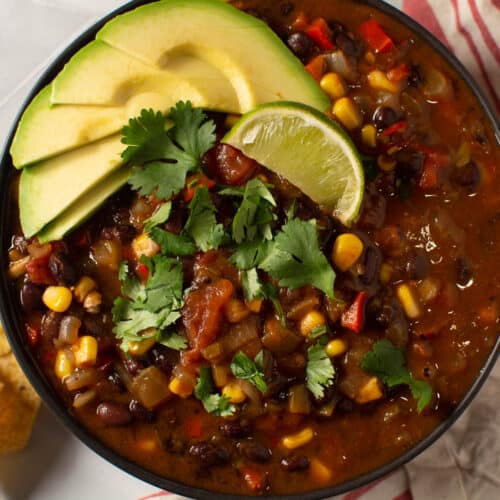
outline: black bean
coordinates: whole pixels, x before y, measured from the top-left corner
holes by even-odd
[[[71,285],[75,284],[77,277],[76,272],[72,264],[70,264],[66,257],[60,253],[54,253],[50,255],[48,265],[50,270],[52,274],[59,284],[66,285]]]
[[[313,403],[317,406],[321,406],[331,401],[335,396],[337,391],[336,389],[336,385],[337,384],[333,383],[332,384],[325,388],[323,392],[323,396],[320,398],[313,398]]]
[[[253,440],[248,441],[240,443],[240,450],[243,455],[250,460],[257,463],[265,463],[269,462],[272,456],[270,449],[258,442]]]
[[[378,279],[380,268],[382,262],[382,258],[380,250],[374,244],[370,244],[370,245],[366,247],[362,258],[363,272],[359,277],[360,281],[364,286],[369,287],[374,286]]]
[[[479,184],[481,180],[481,176],[480,171],[477,165],[473,162],[469,162],[464,166],[460,168],[456,168],[452,176],[452,180],[458,185],[472,190],[476,189]]]
[[[227,449],[215,445],[210,443],[202,442],[203,443],[193,444],[189,449],[189,454],[199,460],[200,464],[204,467],[209,467],[226,464],[230,459],[230,454]]]
[[[24,310],[28,312],[41,308],[43,304],[42,301],[42,290],[37,286],[30,281],[26,281],[23,285],[20,292],[20,300]]]
[[[315,49],[315,45],[311,38],[309,38],[306,34],[299,32],[291,34],[288,38],[287,43],[290,48],[295,54],[298,57],[304,60],[308,59]]]
[[[113,212],[112,219],[112,220],[115,225],[129,225],[130,223],[130,213],[128,209],[126,208],[122,208]]]
[[[423,168],[425,158],[423,154],[419,152],[403,150],[396,155],[397,164],[396,171],[398,178],[414,180],[420,178]]]
[[[346,33],[339,33],[335,38],[335,42],[337,46],[341,49],[343,53],[349,56],[357,58],[360,57],[363,52],[363,48],[360,43],[359,43],[353,38]]]
[[[387,106],[381,106],[376,109],[372,119],[375,126],[378,130],[383,130],[387,128],[399,120],[395,110]]]
[[[345,398],[341,398],[337,404],[336,407],[336,411],[340,412],[341,413],[349,413],[353,412],[354,406],[353,402],[349,399]]]
[[[41,336],[46,339],[55,339],[59,334],[59,328],[61,320],[63,315],[52,311],[48,311],[42,318],[41,329]]]
[[[426,277],[429,271],[430,263],[428,257],[424,253],[420,252],[415,252],[410,254],[407,261],[405,266],[405,270],[407,274],[409,279],[414,280],[420,280]]]
[[[171,350],[164,346],[158,345],[153,348],[149,353],[149,357],[152,364],[156,366],[165,373],[170,374],[177,360],[176,357],[177,355]]]
[[[94,337],[104,337],[111,332],[111,324],[107,321],[107,316],[100,314],[86,314],[83,318],[83,323],[84,329]]]
[[[329,21],[328,24],[331,30],[332,30],[334,40],[336,38],[338,34],[343,33],[347,31],[347,29],[344,24],[341,23],[337,21]]]
[[[280,464],[286,471],[291,472],[303,471],[309,468],[310,462],[309,458],[303,455],[296,455],[295,454],[285,457],[281,460]]]
[[[239,439],[243,438],[248,437],[251,432],[251,428],[248,423],[239,421],[228,421],[221,425],[219,428],[224,435],[230,438],[235,439]]]
[[[126,425],[131,422],[132,416],[130,412],[127,407],[121,404],[116,403],[112,402],[105,402],[98,405],[96,410],[96,414],[99,419],[106,425],[111,426],[119,426]]]
[[[125,392],[125,387],[120,377],[117,372],[113,372],[109,374],[107,378],[119,392]]]
[[[457,284],[461,286],[466,286],[471,280],[473,275],[469,264],[465,258],[459,257],[456,261],[456,280]]]
[[[129,359],[124,361],[124,364],[128,372],[133,376],[134,376],[138,373],[137,372],[144,368],[144,364],[139,361],[131,359]]]
[[[131,414],[134,419],[139,421],[148,422],[150,423],[154,421],[155,417],[155,413],[152,411],[147,409],[138,401],[133,399],[130,402],[128,407]]]

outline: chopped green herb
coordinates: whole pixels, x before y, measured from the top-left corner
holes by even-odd
[[[152,230],[155,227],[166,222],[170,216],[172,207],[172,203],[170,201],[161,205],[152,216],[145,221],[144,229],[148,232]]]
[[[314,339],[318,338],[327,333],[327,330],[326,325],[319,325],[312,330],[308,336],[310,339]]]
[[[325,350],[324,341],[323,343],[321,338],[317,343],[308,348],[307,352],[306,381],[307,387],[316,399],[321,399],[324,395],[325,389],[331,386],[334,382],[335,370],[333,365]]]
[[[210,197],[208,189],[205,185],[195,190],[195,194],[189,206],[190,210],[190,214],[185,226],[184,231],[192,237],[199,249],[205,252],[209,250],[218,248],[223,242],[226,235],[222,224],[217,224],[215,214],[216,210]]]
[[[274,278],[279,280],[279,285],[283,287],[298,288],[307,285],[312,285],[323,291],[328,297],[333,298],[333,294],[335,275],[334,271],[319,247],[317,230],[313,221],[305,221],[298,219],[290,219],[282,228],[276,237],[274,244],[268,256],[259,266]]]
[[[219,194],[233,195],[241,195],[243,199],[234,217],[232,225],[232,234],[233,240],[237,243],[241,243],[245,241],[252,241],[256,239],[263,239],[268,240],[272,239],[270,224],[276,218],[273,212],[273,207],[276,207],[276,202],[270,191],[263,182],[258,179],[253,179],[248,182],[243,190],[236,188],[229,188],[221,191]]]
[[[129,273],[128,263],[122,261],[119,271],[119,277],[122,283],[122,296],[115,299],[112,312],[115,325],[113,330],[117,338],[122,340],[121,345],[122,350],[128,351],[130,341],[140,342],[145,339],[139,333],[149,328],[154,328],[161,331],[176,322],[180,315],[180,310],[183,305],[183,276],[181,263],[176,260],[159,255],[150,258],[144,258],[140,261],[147,266],[149,273],[148,281],[143,285],[136,276]]]
[[[215,123],[211,120],[207,121],[206,116],[201,110],[192,108],[191,102],[178,102],[175,107],[171,109],[167,117],[163,116],[160,112],[156,113],[152,110],[142,110],[139,117],[131,119],[122,132],[122,142],[128,146],[122,154],[124,162],[144,167],[134,169],[129,181],[133,189],[138,190],[141,195],[146,196],[155,192],[155,196],[160,199],[167,199],[176,194],[184,187],[187,173],[200,167],[201,158],[206,151],[212,147],[215,142]],[[173,122],[173,127],[168,130],[166,125]]]
[[[408,385],[413,396],[417,401],[417,411],[420,413],[430,402],[432,398],[432,387],[425,381],[417,380],[413,378],[406,366],[406,362],[403,350],[396,348],[387,338],[374,343],[372,350],[366,354],[361,362],[360,367],[364,370],[376,376],[384,382],[388,387],[392,387],[400,385]]]
[[[201,401],[206,411],[220,417],[232,416],[236,410],[235,406],[229,402],[229,398],[214,392],[215,390],[211,374],[211,369],[205,366],[200,368],[200,372],[194,391],[195,397]]]
[[[164,331],[157,334],[157,342],[171,349],[176,350],[183,350],[187,348],[187,339],[176,333]]]
[[[192,240],[187,236],[182,234],[180,235],[175,234],[156,227],[151,230],[149,235],[154,241],[160,245],[162,254],[174,256],[192,256],[196,251],[196,246]]]
[[[273,246],[271,241],[260,241],[256,240],[251,242],[245,242],[239,245],[238,246],[230,258],[230,262],[234,264],[241,270],[246,270],[257,267],[260,263],[264,261],[269,254]]]
[[[251,383],[264,394],[267,392],[267,385],[264,378],[262,363],[263,356],[262,351],[256,357],[254,362],[247,355],[242,352],[240,352],[234,356],[230,366],[232,373],[236,378],[249,381]]]

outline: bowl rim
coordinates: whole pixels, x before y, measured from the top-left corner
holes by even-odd
[[[40,370],[29,347],[23,342],[22,321],[17,313],[5,269],[0,269],[0,318],[13,351],[25,374],[48,408],[64,426],[84,444],[116,467],[156,487],[191,498],[211,500],[219,499],[232,500],[253,499],[253,496],[223,493],[192,486],[163,477],[144,468],[115,452],[104,444],[75,419]],[[333,486],[291,495],[275,495],[264,497],[273,500],[315,500],[347,493],[389,474],[417,456],[437,440],[459,418],[482,387],[500,354],[500,338],[498,338],[483,366],[465,395],[449,416],[428,435],[405,453],[377,468]],[[155,0],[132,0],[98,20],[75,38],[53,59],[37,80],[16,117],[4,143],[3,151],[0,157],[0,186],[8,186],[10,178],[14,175],[9,151],[20,117],[35,95],[52,80],[71,56],[85,44],[92,40],[99,29],[113,17]],[[496,139],[500,143],[499,121],[490,104],[474,79],[454,54],[450,51],[430,32],[403,12],[382,0],[352,0],[367,5],[393,18],[415,33],[443,58],[464,81],[477,100],[493,128]],[[2,196],[0,208],[0,240],[6,249],[10,243],[8,230],[11,211],[10,196]]]

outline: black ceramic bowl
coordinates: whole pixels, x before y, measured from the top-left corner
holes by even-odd
[[[0,312],[2,321],[13,350],[21,367],[45,403],[71,432],[90,448],[113,464],[133,475],[160,488],[188,497],[200,499],[231,499],[256,498],[217,493],[185,485],[165,478],[153,473],[122,457],[104,445],[73,418],[39,368],[24,340],[23,325],[15,304],[16,299],[12,293],[6,273],[6,266],[2,264],[0,271]],[[491,353],[475,381],[460,403],[443,423],[415,446],[393,461],[349,481],[327,488],[300,494],[270,498],[311,500],[339,495],[360,487],[389,473],[414,458],[433,443],[457,420],[474,398],[487,378],[497,359],[500,352],[500,339],[498,339]],[[93,39],[97,31],[109,20],[117,15],[148,2],[147,0],[133,0],[100,20],[70,44],[45,71],[32,90],[12,127],[5,144],[5,149],[0,160],[0,192],[8,193],[11,179],[15,171],[12,165],[9,149],[19,117],[33,97],[55,77],[69,58],[78,50]],[[500,136],[499,126],[494,112],[471,76],[459,61],[431,34],[421,26],[400,11],[380,0],[358,0],[391,16],[414,32],[444,58],[455,71],[468,85],[480,104],[494,131],[498,142]],[[9,221],[12,210],[12,204],[9,196],[5,195],[1,198],[0,213],[0,237],[2,253],[10,246]]]

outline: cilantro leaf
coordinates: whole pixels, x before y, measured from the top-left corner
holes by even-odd
[[[166,222],[169,218],[171,213],[172,206],[172,202],[166,202],[159,207],[151,217],[145,220],[144,231],[148,232],[155,227]]]
[[[222,243],[225,238],[225,232],[222,224],[217,224],[215,214],[216,210],[210,197],[208,189],[205,185],[195,190],[195,194],[189,206],[190,210],[190,214],[185,226],[184,231],[192,237],[198,248],[204,252],[209,250],[218,248]]]
[[[125,162],[145,166],[141,168],[134,168],[129,181],[133,189],[137,190],[141,195],[146,196],[155,192],[156,197],[160,199],[168,199],[179,192],[185,185],[187,173],[200,167],[201,158],[206,151],[212,147],[215,142],[215,125],[212,120],[206,121],[206,115],[199,109],[193,109],[191,103],[181,101],[171,110],[166,118],[160,112],[156,113],[152,110],[142,110],[139,117],[131,119],[126,127],[122,131],[122,143],[129,145],[121,155]],[[166,130],[167,123],[173,123],[173,128]]]
[[[235,264],[240,270],[247,270],[256,267],[268,257],[272,248],[272,242],[266,240],[262,241],[255,240],[250,242],[245,242],[239,245],[229,259],[231,263]]]
[[[374,344],[372,350],[366,354],[361,362],[360,367],[364,370],[374,375],[383,381],[388,387],[392,387],[400,385],[408,385],[413,396],[417,401],[417,411],[420,413],[430,402],[432,398],[432,387],[425,381],[414,379],[406,366],[406,361],[403,351],[394,346],[389,340],[383,339]]]
[[[250,359],[247,355],[242,352],[238,352],[233,358],[230,367],[233,374],[237,379],[247,380],[260,390],[263,394],[267,392],[267,385],[265,381],[262,366],[262,354],[260,353],[255,357],[255,362]]]
[[[176,256],[192,256],[196,251],[196,246],[192,240],[188,236],[175,234],[156,227],[151,230],[149,235],[154,241],[160,245],[162,254]]]
[[[146,285],[142,284],[136,276],[129,273],[128,264],[122,263],[119,270],[119,277],[122,283],[122,291],[123,297],[116,298],[112,309],[113,320],[115,324],[113,331],[118,339],[122,340],[121,349],[128,352],[130,341],[140,342],[146,339],[139,334],[147,329],[153,328],[161,331],[176,322],[180,315],[180,310],[183,305],[183,275],[181,262],[159,255],[150,258],[144,258],[140,261],[148,267],[149,275]]]
[[[229,188],[219,193],[233,195],[241,193],[243,198],[241,203],[234,217],[232,225],[232,234],[233,240],[237,243],[241,243],[244,241],[251,241],[259,237],[259,238],[268,240],[272,239],[270,224],[276,218],[272,210],[276,206],[276,202],[270,191],[263,182],[256,178],[249,181],[242,191]]]
[[[236,410],[235,406],[231,404],[229,398],[219,394],[214,393],[215,388],[212,379],[210,367],[200,367],[200,372],[194,391],[195,397],[201,401],[206,411],[220,417],[232,416]]]
[[[306,381],[307,387],[317,400],[323,397],[325,389],[331,386],[334,381],[335,370],[333,365],[325,350],[324,346],[321,340],[307,349]]]
[[[320,337],[327,333],[327,330],[326,325],[320,325],[316,327],[315,327],[310,333],[308,337],[311,339],[315,339]]]
[[[306,285],[312,285],[323,291],[328,297],[333,298],[335,274],[331,266],[319,247],[316,225],[309,221],[305,221],[298,219],[291,219],[282,228],[276,237],[270,254],[259,266],[274,278],[279,280],[279,285],[283,287],[296,288]]]
[[[178,334],[174,332],[168,332],[162,331],[164,332],[158,332],[157,337],[157,342],[171,349],[176,350],[183,350],[187,348],[187,339]]]

